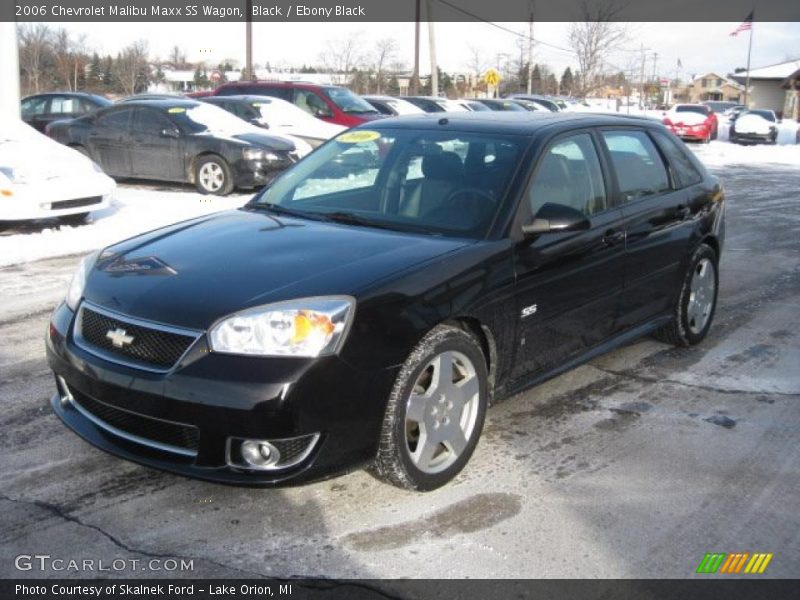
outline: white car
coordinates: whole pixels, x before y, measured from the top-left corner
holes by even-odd
[[[389,116],[396,116],[412,114],[425,114],[422,109],[407,101],[401,98],[379,95],[361,96],[382,114]]]
[[[284,135],[309,146],[307,151],[298,149],[300,155],[304,156],[312,147],[316,147],[347,129],[343,126],[326,122],[314,117],[292,103],[275,97],[254,95],[234,95],[232,96],[213,96],[198,98],[204,102],[215,105],[250,123],[269,130],[270,135]]]
[[[103,209],[110,205],[116,188],[114,180],[107,176],[97,164],[76,150],[62,145],[41,134],[19,119],[4,117],[0,119],[0,221],[30,220],[56,217],[68,222],[81,223],[90,212]]]

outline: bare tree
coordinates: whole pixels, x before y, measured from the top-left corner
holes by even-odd
[[[609,54],[626,40],[627,33],[624,25],[613,20],[620,12],[622,7],[614,0],[609,0],[593,3],[588,0],[582,0],[580,7],[582,21],[573,22],[569,31],[569,43],[577,57],[579,72],[577,87],[580,94],[584,96],[598,86],[598,82]]]
[[[362,35],[356,31],[348,37],[326,42],[326,50],[320,54],[319,60],[323,65],[326,70],[332,73],[335,84],[347,84],[350,80],[352,71],[360,66],[363,62],[363,57],[360,52]]]
[[[40,23],[35,24],[31,23],[20,25],[18,30],[19,40],[19,61],[24,77],[23,89],[29,92],[37,93],[41,91],[41,75],[44,71],[45,63],[50,53],[52,44],[52,32],[47,25]]]
[[[133,95],[145,89],[150,78],[148,59],[148,43],[144,40],[138,40],[123,49],[119,54],[114,64],[114,76],[124,94]]]
[[[382,38],[376,42],[373,58],[373,68],[375,72],[376,88],[376,93],[381,94],[384,84],[386,67],[395,59],[397,51],[397,41],[393,38]]]
[[[187,69],[192,66],[187,61],[186,52],[182,48],[175,44],[170,51],[168,58],[168,62],[176,69]]]

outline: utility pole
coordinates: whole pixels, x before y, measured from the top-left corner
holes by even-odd
[[[746,108],[749,108],[748,99],[749,88],[750,80],[750,63],[751,59],[752,43],[754,24],[752,22],[749,31],[749,42],[748,46],[747,67],[747,71],[744,94],[744,101],[743,103]]]
[[[654,51],[653,56],[653,76],[652,74],[653,81],[655,81],[657,77],[657,65],[658,53]]]
[[[526,92],[529,96],[532,92],[533,51],[534,37],[533,39],[534,31],[534,18],[535,2],[532,0],[531,3],[529,22],[528,51],[528,60],[527,79]]]
[[[431,71],[431,95],[435,97],[439,95],[438,84],[438,68],[436,58],[435,37],[433,7],[433,0],[427,0],[428,27],[429,39],[429,48]]]
[[[645,63],[646,59],[645,50],[642,43],[641,46],[641,62],[640,81],[639,108],[643,109],[644,91],[645,67]]]
[[[421,0],[415,0],[415,39],[414,64],[410,86],[410,95],[417,95],[419,90],[419,65],[420,43],[420,6]]]
[[[245,71],[245,80],[254,80],[254,75],[252,57],[252,0],[246,0],[246,48]]]

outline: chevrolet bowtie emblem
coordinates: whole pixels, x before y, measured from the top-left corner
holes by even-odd
[[[121,348],[132,343],[134,339],[134,337],[127,334],[126,330],[119,328],[107,331],[106,337],[112,342],[113,346],[117,348]]]

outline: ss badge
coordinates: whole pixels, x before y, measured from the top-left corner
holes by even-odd
[[[523,308],[521,312],[521,318],[525,318],[530,316],[536,313],[537,311],[537,304],[534,304]]]

